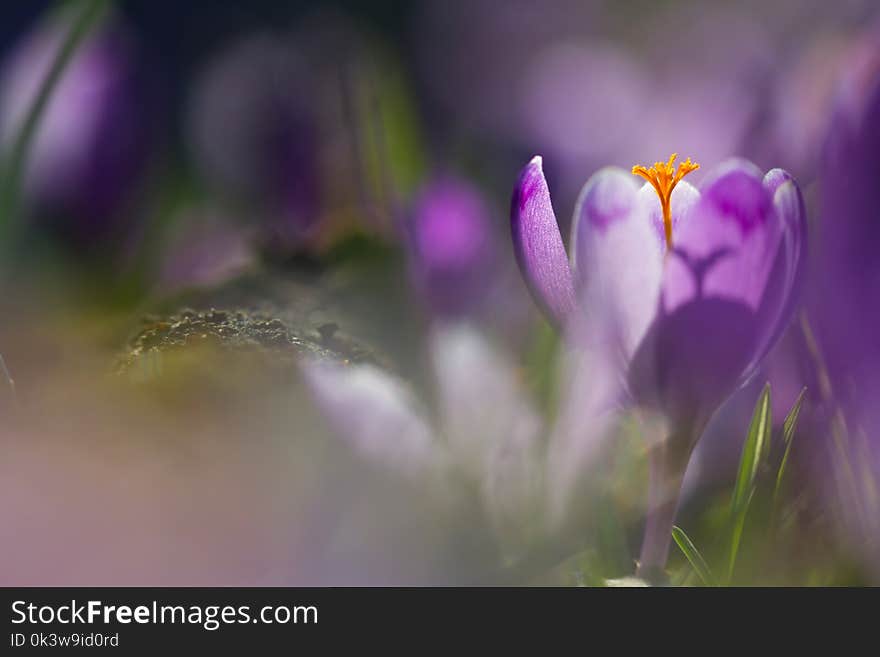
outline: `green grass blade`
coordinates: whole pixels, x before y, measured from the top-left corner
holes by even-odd
[[[731,503],[731,514],[735,517],[746,507],[752,493],[761,461],[769,447],[772,422],[770,402],[770,385],[766,384],[755,408],[743,449]]]
[[[691,540],[683,530],[677,526],[673,526],[672,531],[672,535],[674,540],[698,576],[706,586],[715,586],[715,581],[710,568],[704,558]]]
[[[0,353],[0,376],[5,382],[8,388],[13,401],[17,401],[15,383],[7,367],[2,355]]]
[[[807,390],[805,386],[800,392],[791,409],[785,419],[783,425],[783,438],[785,443],[788,444],[792,437],[797,424],[803,400]]]
[[[803,400],[807,389],[804,387],[799,394],[795,402],[784,421],[783,428],[783,441],[785,449],[777,474],[774,492],[774,501],[779,493],[785,470],[788,462],[794,433],[798,420]]]
[[[755,483],[762,462],[769,451],[772,423],[769,382],[764,387],[756,405],[750,424],[746,440],[744,444],[734,490],[732,495],[730,512],[733,524],[726,583],[731,583],[744,528],[747,511],[755,490]]]
[[[74,19],[66,36],[54,58],[46,76],[41,82],[35,97],[12,144],[2,171],[2,180],[0,180],[0,232],[7,231],[17,211],[19,192],[29,150],[42,116],[51,96],[78,47],[89,33],[91,29],[103,16],[109,5],[109,0],[89,0],[81,3],[82,10]]]
[[[746,501],[743,507],[736,515],[734,519],[734,524],[731,539],[730,553],[727,573],[726,584],[729,585],[732,579],[744,528],[748,507],[751,501],[751,494]]]

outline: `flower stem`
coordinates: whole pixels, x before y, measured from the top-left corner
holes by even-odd
[[[664,582],[665,578],[663,570],[666,564],[671,540],[671,535],[680,495],[682,484],[694,441],[691,439],[692,433],[688,431],[673,435],[652,445],[648,454],[649,464],[649,480],[647,513],[645,529],[637,572],[637,576],[650,582]]]

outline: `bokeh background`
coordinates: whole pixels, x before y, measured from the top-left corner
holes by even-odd
[[[879,439],[869,428],[839,439],[843,402],[829,392],[834,373],[835,346],[852,340],[838,329],[865,320],[864,345],[870,345],[877,304],[878,211],[867,201],[841,218],[822,209],[836,189],[869,191],[879,178],[849,176],[846,162],[870,171],[871,154],[857,151],[839,162],[827,154],[839,108],[868,104],[880,84],[879,8],[870,0],[678,1],[521,0],[159,2],[9,2],[0,12],[0,140],[4,160],[0,187],[0,350],[9,374],[0,381],[0,585],[590,584],[631,575],[644,515],[644,445],[634,430],[621,431],[562,530],[548,532],[528,490],[536,457],[525,455],[489,485],[474,485],[466,465],[439,483],[398,473],[406,445],[388,455],[383,444],[432,426],[448,435],[448,390],[467,391],[472,434],[500,421],[511,434],[531,421],[552,427],[566,351],[533,303],[512,258],[508,211],[517,173],[533,155],[541,153],[563,235],[583,181],[602,166],[651,163],[677,151],[709,168],[732,155],[793,172],[805,193],[811,230],[811,281],[823,279],[822,242],[828,231],[854,235],[833,271],[859,280],[857,309],[823,306],[822,300],[856,287],[808,285],[803,308],[759,374],[719,410],[691,462],[679,518],[709,560],[723,561],[725,516],[749,419],[764,383],[770,380],[776,432],[803,387],[807,386],[782,500],[756,503],[734,582],[744,584],[865,584],[877,582]],[[369,395],[328,412],[300,367],[303,361],[369,366],[401,383],[393,398],[418,410],[419,426],[407,424],[411,410],[379,420]],[[865,346],[860,399],[871,405],[875,347]],[[344,434],[376,422],[376,448],[354,449]],[[670,570],[675,581],[696,583],[674,546]],[[863,247],[847,275],[844,266],[855,242]],[[47,97],[23,143],[42,91]],[[877,130],[855,141],[877,143]]]

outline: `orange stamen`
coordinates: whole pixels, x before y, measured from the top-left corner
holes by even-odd
[[[666,163],[657,161],[650,169],[640,165],[633,166],[632,174],[640,176],[653,186],[660,200],[663,217],[665,238],[667,250],[672,249],[672,231],[671,198],[672,192],[677,184],[688,174],[698,169],[700,165],[692,162],[690,158],[678,165],[676,170],[673,165],[677,156],[674,152]]]

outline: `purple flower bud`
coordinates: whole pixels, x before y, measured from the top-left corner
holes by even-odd
[[[574,288],[571,270],[550,200],[548,187],[543,173],[541,156],[535,156],[523,170],[513,195],[511,211],[511,225],[515,254],[521,270],[534,298],[555,325],[560,326],[566,321],[574,305]]]
[[[121,25],[108,22],[77,48],[44,111],[28,157],[24,180],[24,202],[30,212],[74,243],[88,247],[112,237],[121,238],[131,226],[131,201],[142,180],[149,151],[150,119],[143,76],[136,60],[134,47]],[[23,40],[7,61],[0,87],[0,130],[4,147],[8,149],[18,134],[64,38],[68,26],[55,22],[41,25]]]
[[[479,309],[491,287],[497,265],[491,237],[491,212],[477,190],[463,181],[451,178],[441,178],[427,184],[418,195],[408,227],[409,239],[410,270],[414,285],[429,308],[435,315],[448,317],[465,315]]]
[[[318,133],[313,84],[307,68],[295,50],[278,36],[258,35],[248,38],[222,54],[209,65],[196,87],[190,104],[188,134],[191,150],[199,170],[208,184],[228,201],[244,205],[260,219],[261,239],[267,248],[281,252],[300,249],[313,234],[319,215]]]

